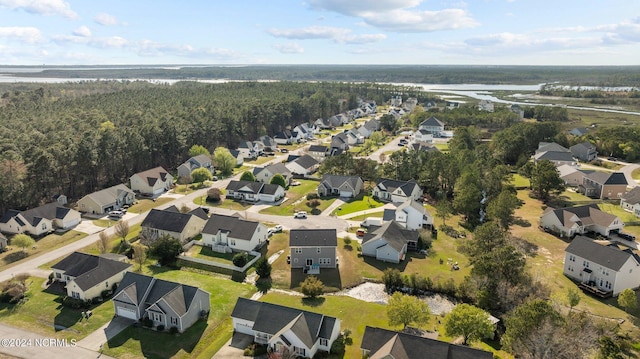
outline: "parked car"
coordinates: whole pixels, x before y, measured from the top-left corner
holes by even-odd
[[[117,210],[113,210],[113,211],[108,212],[108,216],[112,218],[121,218],[123,217],[125,213],[122,211]]]
[[[364,237],[365,233],[366,233],[365,229],[364,229],[361,228],[356,231],[356,236],[359,237]]]
[[[283,231],[283,226],[278,224],[271,228],[273,231],[273,233],[278,233]]]
[[[619,234],[618,232],[618,236],[623,239],[631,241],[635,241],[635,236],[630,234],[620,232]]]
[[[306,219],[307,217],[307,212],[305,211],[299,211],[294,214],[294,218],[299,219]]]
[[[282,153],[288,153],[289,152],[288,149],[284,148],[279,151]]]

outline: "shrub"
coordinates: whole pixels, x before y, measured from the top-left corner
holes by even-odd
[[[390,294],[401,288],[403,285],[403,281],[402,276],[399,270],[395,269],[388,268],[383,271],[383,282],[385,285],[385,291]]]
[[[165,327],[165,326],[161,324],[160,326],[159,324],[156,328],[157,331],[164,331]]]
[[[13,304],[18,303],[24,298],[27,292],[28,288],[25,280],[18,280],[17,275],[16,277],[3,285],[0,295],[0,301],[9,303]]]
[[[319,197],[319,195],[317,193],[313,192],[306,194],[306,199],[309,200],[318,199]]]
[[[314,298],[322,294],[324,290],[324,284],[316,277],[310,274],[304,281],[300,283],[302,293],[307,297]]]
[[[103,290],[101,293],[102,298],[108,298],[112,293],[112,291],[110,290]]]
[[[351,238],[347,237],[344,238],[344,243],[347,245],[351,244],[351,240],[352,242]]]
[[[74,309],[89,308],[91,303],[91,301],[86,301],[69,297],[65,297],[63,300],[62,305],[66,307]]]
[[[207,201],[217,202],[221,200],[221,197],[222,193],[220,189],[215,187],[210,189],[207,192]]]
[[[177,327],[175,326],[171,326],[173,327],[169,328],[169,333],[172,334],[177,334],[179,331]]]
[[[153,326],[153,322],[150,318],[146,317],[142,320],[143,327],[144,326],[149,328]]]
[[[242,267],[246,264],[248,260],[248,256],[246,252],[242,252],[235,255],[234,256],[232,259],[233,264],[238,267]]]
[[[256,274],[261,278],[266,278],[270,277],[271,272],[272,268],[270,263],[269,265],[267,258],[263,257],[259,258],[256,264]]]

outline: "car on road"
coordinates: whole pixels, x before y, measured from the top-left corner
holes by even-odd
[[[294,218],[299,219],[306,219],[307,217],[307,212],[305,211],[299,211],[294,214]]]

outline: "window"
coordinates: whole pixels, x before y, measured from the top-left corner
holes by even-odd
[[[236,243],[235,239],[230,239],[230,245],[235,246],[236,244]]]
[[[61,277],[61,273],[56,273],[56,278],[61,279],[62,275]]]
[[[43,223],[42,226],[42,230],[46,230],[47,228],[46,223]]]
[[[322,346],[327,347],[328,345],[328,340],[323,338],[320,338],[320,346]]]
[[[294,347],[294,352],[299,355],[305,357],[303,356],[307,356],[305,354],[305,350],[304,348]]]
[[[302,248],[295,248],[294,251],[294,253],[299,254],[303,253],[302,252]]]
[[[313,259],[311,258],[307,258],[306,261],[306,265],[308,266],[312,266],[313,264]]]
[[[72,297],[76,299],[80,299],[80,294],[77,292],[73,291],[72,293]]]
[[[105,287],[108,288],[109,287],[109,283],[107,280],[105,283]]]
[[[155,321],[161,321],[161,314],[159,313],[152,312],[152,319]]]
[[[174,325],[178,325],[178,318],[171,317],[171,324]]]
[[[319,258],[319,264],[322,265],[330,265],[331,263],[331,262],[330,258]]]
[[[321,253],[321,248],[319,247],[317,247],[316,251],[318,252],[316,253]]]

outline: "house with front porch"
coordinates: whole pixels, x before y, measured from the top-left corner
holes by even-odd
[[[109,212],[109,211],[121,209],[123,205],[132,205],[135,201],[135,193],[122,183],[84,196],[78,201],[77,205],[78,211],[90,214],[104,214]]]
[[[337,252],[337,235],[335,229],[291,229],[289,235],[290,259],[290,264],[292,269],[302,269],[305,274],[318,274],[322,268],[337,268],[338,263]]]
[[[637,186],[622,196],[620,204],[622,208],[626,211],[634,213],[635,217],[640,217],[640,186]]]
[[[364,184],[362,180],[359,176],[345,176],[341,175],[325,174],[317,188],[318,195],[323,196],[336,196],[348,198],[352,198],[358,196],[363,190]]]
[[[191,239],[201,233],[204,226],[207,220],[207,215],[200,207],[187,213],[181,213],[174,205],[168,209],[163,210],[153,209],[149,212],[141,224],[141,232],[148,241],[152,242],[164,236],[168,236],[177,239],[183,244]]]
[[[34,236],[38,236],[50,233],[56,229],[66,231],[78,225],[81,221],[81,214],[77,211],[73,209],[61,206],[58,202],[53,202],[41,206],[23,211],[9,210],[0,219],[0,231],[6,233],[14,234],[23,233],[28,233]]]
[[[251,251],[268,240],[268,230],[266,226],[259,222],[247,220],[236,216],[230,216],[219,214],[212,214],[206,223],[202,232],[202,241],[205,246],[209,246],[215,251],[222,253],[228,252]]]
[[[417,246],[419,238],[419,233],[414,230],[408,230],[394,220],[384,223],[381,227],[373,226],[369,226],[369,232],[365,234],[362,240],[362,255],[374,258],[384,262],[399,263],[405,259],[408,250],[417,250]]]
[[[131,264],[94,255],[78,252],[74,252],[52,266],[53,276],[54,280],[64,283],[68,298],[69,297],[81,300],[89,300],[101,296],[103,291],[109,291],[122,280],[125,274],[130,269]]]
[[[418,200],[424,195],[422,190],[415,180],[405,181],[381,178],[377,181],[376,185],[372,191],[372,195],[378,197],[380,200],[388,202],[398,202],[402,203],[411,198]]]
[[[263,201],[271,203],[277,202],[285,196],[285,189],[279,185],[248,181],[239,181],[231,180],[226,188],[227,193],[226,193],[225,197],[239,200],[252,202]]]
[[[154,328],[168,330],[175,327],[179,333],[182,333],[200,319],[206,318],[210,310],[210,293],[199,288],[179,283],[167,281],[132,272],[126,272],[112,300],[116,317],[128,318],[136,321],[146,318],[150,319]]]
[[[312,358],[319,352],[329,352],[333,343],[339,336],[341,323],[339,319],[321,314],[239,297],[231,314],[234,332],[252,336],[256,344],[266,344],[273,353],[278,357],[285,353],[294,353],[297,357]]]
[[[546,230],[564,237],[572,237],[578,234],[584,234],[588,232],[594,232],[607,237],[612,233],[621,231],[624,227],[624,222],[617,216],[601,211],[596,203],[587,205],[558,209],[548,208],[540,218],[540,226]]]
[[[162,167],[157,167],[141,172],[137,173],[130,177],[131,189],[136,193],[151,195],[157,195],[169,190],[173,184],[173,176],[169,174],[167,170]]]
[[[576,236],[565,250],[565,256],[563,272],[566,276],[577,282],[582,289],[603,297],[617,295],[623,290],[629,288],[634,290],[640,287],[640,259],[635,250],[615,243],[599,242],[583,236]]]

